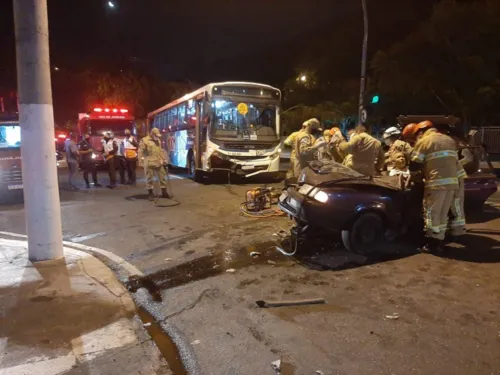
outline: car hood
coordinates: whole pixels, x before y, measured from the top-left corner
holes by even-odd
[[[320,185],[325,186],[341,184],[358,185],[366,185],[377,186],[393,190],[401,190],[401,186],[400,178],[396,176],[366,176],[361,174],[356,171],[341,164],[331,161],[322,162],[318,161],[315,161],[310,163],[303,171],[299,179],[300,184],[304,183],[314,186]]]

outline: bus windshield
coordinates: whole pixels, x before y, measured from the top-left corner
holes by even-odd
[[[274,141],[278,137],[276,129],[277,107],[276,103],[273,104],[261,102],[243,101],[234,101],[226,99],[214,99],[212,103],[213,120],[211,124],[211,135],[215,138],[226,138],[238,140],[253,140]]]
[[[124,136],[125,129],[132,131],[133,124],[133,120],[115,119],[107,119],[103,120],[97,119],[93,119],[89,121],[89,130],[92,135],[103,135],[107,132],[111,131],[116,136]]]
[[[13,148],[19,148],[21,144],[21,129],[18,123],[0,123],[0,149]]]

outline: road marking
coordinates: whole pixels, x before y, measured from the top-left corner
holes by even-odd
[[[169,174],[169,178],[176,179],[186,179],[186,177],[181,176],[173,174]]]
[[[86,241],[87,240],[100,236],[105,235],[108,233],[106,232],[98,232],[100,233],[96,233],[84,236],[77,236],[69,238],[67,239],[71,242],[77,243]]]

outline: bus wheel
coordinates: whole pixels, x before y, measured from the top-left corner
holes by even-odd
[[[200,171],[196,169],[195,162],[192,156],[191,156],[189,160],[188,167],[189,177],[194,181],[199,183],[202,182],[201,179],[201,175]]]

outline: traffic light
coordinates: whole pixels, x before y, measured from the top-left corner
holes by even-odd
[[[372,98],[371,103],[374,104],[378,103],[380,99],[379,95],[374,95]]]

